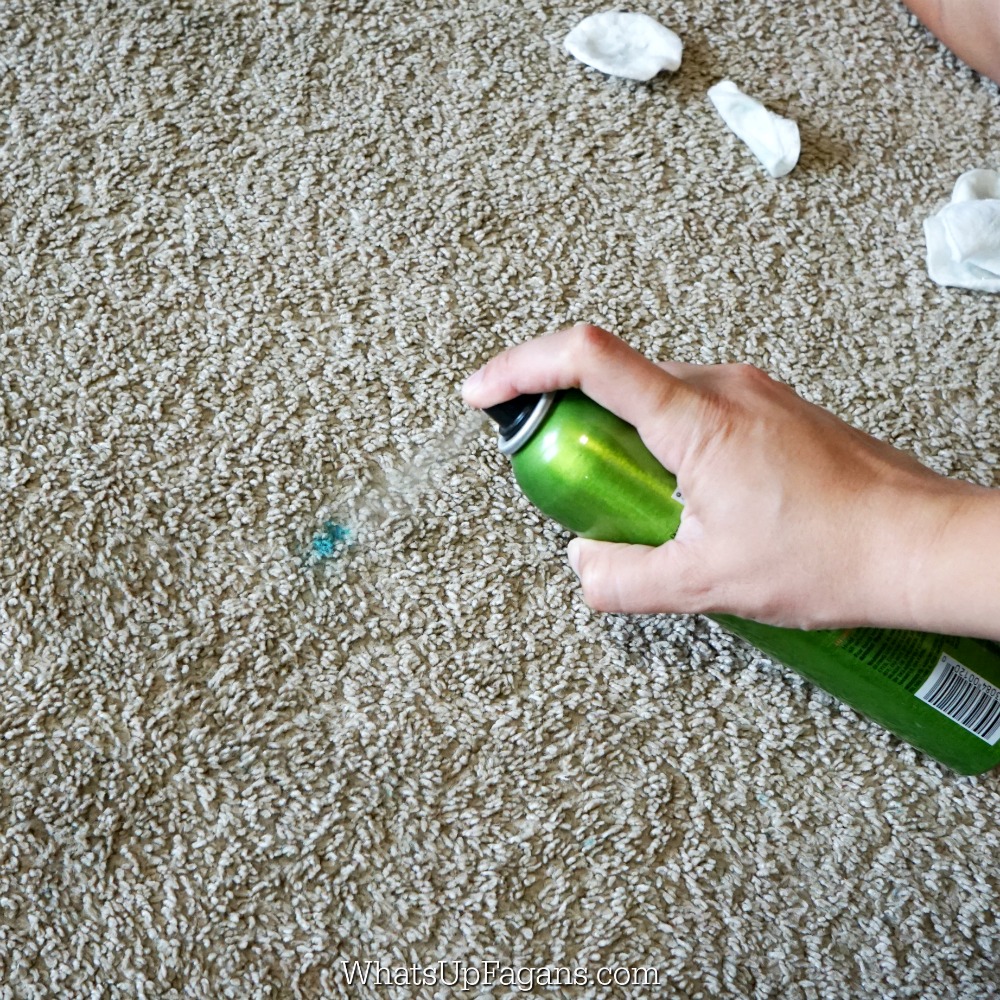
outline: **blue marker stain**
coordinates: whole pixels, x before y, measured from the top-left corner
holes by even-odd
[[[352,537],[350,529],[338,523],[332,521],[328,521],[323,524],[323,530],[313,538],[311,545],[311,553],[314,562],[320,562],[340,555],[350,542]]]

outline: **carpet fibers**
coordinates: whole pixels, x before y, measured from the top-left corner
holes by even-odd
[[[599,616],[586,609],[563,556],[568,534],[529,508],[480,417],[463,409],[457,389],[470,370],[513,342],[583,319],[609,327],[649,354],[693,362],[747,360],[944,473],[998,486],[999,299],[935,286],[925,272],[922,225],[967,168],[1000,165],[1000,94],[944,51],[893,0],[723,4],[652,1],[644,7],[686,42],[682,68],[643,85],[610,79],[568,57],[561,39],[592,7],[552,0],[336,0],[296,3],[8,0],[0,6],[0,981],[0,998],[572,996],[976,999],[1000,995],[1000,775],[959,778],[699,618]],[[708,104],[706,89],[725,76],[801,126],[802,160],[787,178],[770,180]]]

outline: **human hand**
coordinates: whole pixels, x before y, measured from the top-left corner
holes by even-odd
[[[1000,0],[962,0],[956,3],[943,0],[904,0],[905,4],[938,39],[970,67],[1000,83]]]
[[[481,408],[523,393],[575,387],[635,426],[652,454],[676,475],[686,505],[676,538],[657,548],[574,539],[569,548],[570,561],[581,580],[586,601],[599,611],[728,613],[773,624],[803,628],[874,624],[934,629],[952,612],[940,606],[939,590],[925,586],[927,573],[968,570],[950,565],[941,543],[949,526],[955,526],[986,496],[1000,542],[1000,525],[995,492],[937,475],[907,455],[855,429],[748,365],[654,364],[609,333],[592,326],[579,326],[517,346],[495,358],[469,379],[463,390],[467,403]],[[967,634],[985,634],[981,624]]]

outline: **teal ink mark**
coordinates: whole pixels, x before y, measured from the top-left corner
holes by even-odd
[[[352,538],[350,529],[333,521],[323,523],[323,530],[314,537],[311,544],[311,552],[313,560],[317,562],[326,560],[339,555],[350,542]]]
[[[596,842],[596,838],[592,836],[586,838],[583,842],[583,846],[585,850],[589,850],[595,846]]]

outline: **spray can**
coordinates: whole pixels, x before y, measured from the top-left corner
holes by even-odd
[[[980,774],[1000,764],[1000,645],[989,641],[898,629],[857,628],[804,631],[766,625],[728,615],[711,615],[716,622],[920,750],[961,774]],[[636,429],[575,389],[554,393],[523,395],[485,410],[500,427],[500,448],[511,460],[516,480],[525,495],[543,512],[578,535],[599,540],[661,545],[675,536],[683,508],[675,477],[647,450]]]

